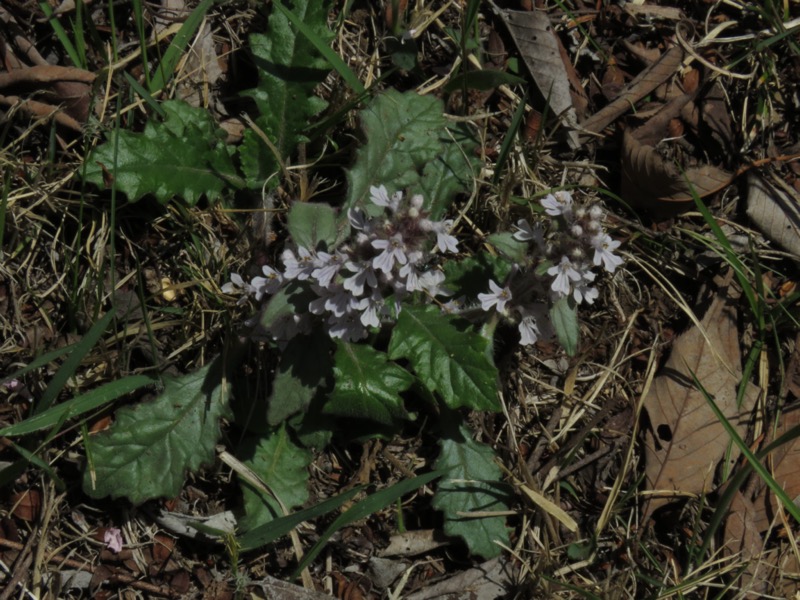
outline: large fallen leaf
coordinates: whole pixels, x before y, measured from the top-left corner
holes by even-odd
[[[623,136],[621,159],[622,173],[622,198],[631,205],[645,208],[657,213],[664,210],[662,203],[692,202],[692,190],[701,198],[716,192],[729,185],[733,178],[733,174],[712,165],[689,168],[682,173],[675,164],[665,161],[652,145],[641,142],[637,137],[635,131],[626,130]]]
[[[534,9],[530,11],[517,11],[498,9],[496,11],[507,27],[540,93],[550,106],[550,110],[554,113],[571,129],[577,124],[577,117],[570,89],[570,84],[565,64],[559,47],[559,43],[546,12]],[[575,146],[579,145],[577,138],[573,131],[570,135],[570,143]]]
[[[767,237],[771,239],[788,251],[800,257],[800,204],[785,191],[780,189],[757,174],[750,172],[747,177],[747,214]]]
[[[735,585],[740,589],[749,593],[749,597],[762,597],[767,591],[766,587],[767,583],[758,571],[758,565],[757,561],[764,549],[764,542],[755,523],[755,508],[753,504],[741,491],[737,491],[732,500],[729,511],[725,521],[725,535],[723,543],[723,555],[728,556],[738,555],[739,561],[748,563]]]
[[[776,482],[783,487],[789,497],[797,504],[800,499],[800,479],[797,475],[800,470],[800,437],[780,446],[772,452],[767,465],[771,466],[773,476]],[[762,480],[755,496],[754,503],[754,522],[758,531],[765,532],[772,524],[776,517],[779,502]],[[800,423],[800,406],[795,406],[783,412],[774,437],[778,438]],[[776,524],[781,525],[779,520]]]
[[[702,328],[695,326],[676,339],[670,356],[643,402],[651,425],[645,429],[646,476],[648,490],[697,494],[711,491],[716,467],[730,445],[730,440],[723,426],[717,419],[703,394],[694,385],[694,375],[740,434],[744,436],[746,420],[755,400],[757,388],[749,383],[741,408],[737,408],[737,390],[741,377],[741,358],[738,339],[735,303],[740,295],[724,284],[717,291],[710,307],[701,322]],[[669,498],[655,496],[648,505],[647,515],[668,502]],[[735,460],[736,447],[732,453]]]

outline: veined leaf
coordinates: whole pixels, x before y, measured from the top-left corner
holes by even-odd
[[[165,389],[154,401],[118,410],[114,424],[109,429],[88,439],[87,453],[91,455],[93,468],[84,472],[83,488],[88,495],[95,498],[109,496],[113,498],[126,497],[135,505],[156,497],[173,497],[178,494],[188,470],[195,470],[213,460],[215,445],[220,435],[219,419],[228,413],[228,387],[223,381],[223,369],[222,356],[193,373],[177,378],[164,377]]]
[[[284,426],[270,435],[257,438],[248,438],[242,445],[237,455],[244,457],[242,462],[252,470],[268,488],[272,494],[265,493],[246,480],[242,480],[243,501],[246,515],[238,522],[242,531],[248,531],[266,524],[277,518],[285,516],[276,496],[287,510],[292,509],[305,503],[308,498],[308,473],[307,468],[312,459],[311,452],[297,447],[290,439]]]
[[[318,203],[300,202],[295,202],[290,209],[287,220],[287,227],[293,240],[297,245],[313,251],[321,248],[330,251],[334,246],[338,236],[335,211],[330,205]]]
[[[569,356],[574,356],[577,351],[579,340],[580,331],[576,308],[570,305],[568,297],[563,297],[556,301],[550,311],[550,317],[560,344],[562,345]]]
[[[282,10],[273,10],[268,22],[268,33],[250,35],[250,47],[258,71],[259,81],[257,88],[244,92],[253,99],[260,114],[255,123],[266,135],[277,151],[281,160],[285,160],[296,150],[297,144],[305,140],[303,133],[312,118],[325,108],[328,103],[313,94],[315,87],[324,80],[330,70],[330,66],[307,37],[296,30]],[[248,131],[240,148],[241,163],[249,187],[260,188],[268,178],[278,170],[278,161],[273,151],[252,131]],[[334,35],[327,27],[327,2],[323,0],[295,0],[287,7],[320,42],[330,43]]]
[[[334,369],[335,387],[323,409],[324,413],[339,416],[370,420],[391,427],[396,421],[405,417],[406,413],[399,393],[409,388],[413,382],[413,377],[406,371],[397,365],[389,362],[387,355],[367,345],[338,342]]]
[[[231,157],[232,153],[218,134],[218,128],[207,111],[193,107],[181,101],[165,101],[161,106],[167,116],[163,123],[151,118],[142,133],[120,130],[112,131],[107,142],[95,148],[86,159],[85,180],[105,188],[107,176],[111,176],[117,189],[125,194],[134,203],[147,194],[153,194],[162,204],[177,196],[194,206],[204,194],[210,200],[215,200],[226,187],[241,187],[243,183],[237,174]]]
[[[431,392],[438,392],[449,408],[464,407],[481,410],[500,410],[497,394],[497,370],[491,358],[491,341],[471,330],[459,330],[454,323],[455,317],[442,314],[437,307],[408,307],[401,311],[389,344],[389,357],[393,359],[404,358],[408,359],[422,382]]]
[[[450,426],[450,435],[446,434],[440,442],[441,453],[434,468],[447,472],[447,476],[440,481],[432,503],[435,508],[444,512],[445,520],[444,530],[448,535],[462,537],[472,553],[488,558],[498,555],[501,549],[495,541],[508,546],[509,540],[504,517],[496,516],[469,517],[470,512],[508,511],[508,492],[502,481],[501,470],[494,462],[495,454],[488,446],[475,442],[467,428]]]

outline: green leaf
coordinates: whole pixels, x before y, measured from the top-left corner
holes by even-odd
[[[328,105],[313,92],[329,73],[330,66],[306,35],[299,34],[292,25],[286,10],[276,6],[268,20],[268,33],[250,35],[250,47],[259,76],[258,87],[243,93],[253,99],[260,114],[255,122],[272,143],[281,160],[287,160],[295,151],[298,143],[306,141],[303,132],[314,117]],[[252,131],[248,131],[239,151],[242,167],[249,187],[259,189],[278,169],[278,161],[272,149]],[[292,15],[298,17],[308,31],[318,42],[329,45],[334,35],[327,28],[327,3],[323,0],[295,0],[292,4]]]
[[[508,85],[525,84],[525,79],[519,77],[506,72],[486,69],[487,70],[472,71],[461,73],[451,79],[443,90],[448,93],[459,90],[464,88],[485,91],[493,89],[502,85]]]
[[[213,461],[215,445],[220,435],[220,418],[227,415],[228,387],[223,381],[223,365],[222,356],[193,373],[178,378],[164,377],[165,389],[154,401],[118,410],[114,424],[109,429],[86,440],[94,469],[87,469],[84,474],[83,489],[88,495],[95,498],[109,496],[113,498],[126,497],[135,504],[159,497],[174,497],[180,492],[187,470],[193,471]]]
[[[65,402],[56,405],[19,423],[0,429],[0,437],[7,437],[23,435],[51,427],[63,421],[100,408],[120,397],[144,386],[153,384],[156,380],[140,375],[126,377],[106,384]]]
[[[333,362],[331,357],[333,345],[328,335],[320,328],[310,334],[296,337],[289,341],[281,355],[280,364],[273,380],[267,413],[267,420],[270,425],[276,426],[293,415],[306,410],[315,396],[326,383],[332,374]]]
[[[241,187],[242,183],[237,175],[231,156],[232,152],[218,135],[218,128],[207,111],[192,107],[181,101],[166,101],[161,105],[167,116],[163,123],[151,118],[142,133],[119,130],[110,132],[108,141],[95,148],[86,159],[85,180],[104,188],[107,175],[113,178],[113,184],[133,202],[148,194],[153,194],[160,202],[165,203],[175,196],[180,197],[193,206],[204,196],[211,200],[216,199],[227,186]]]
[[[491,341],[471,330],[463,330],[456,327],[456,317],[445,315],[435,306],[415,307],[408,306],[401,311],[389,344],[389,355],[391,359],[405,358],[410,361],[417,375],[428,390],[439,393],[449,408],[465,407],[480,410],[501,410],[497,395],[497,370],[491,359]]]
[[[508,493],[502,481],[501,471],[495,462],[495,454],[489,446],[473,441],[468,428],[449,426],[451,431],[440,440],[441,453],[434,468],[447,472],[446,478],[439,482],[432,504],[437,509],[443,511],[445,519],[444,529],[446,534],[463,538],[471,553],[490,558],[498,555],[502,551],[495,541],[508,546],[509,540],[504,517],[469,517],[464,513],[477,512],[508,511]]]
[[[333,391],[323,409],[323,413],[337,416],[370,420],[386,426],[391,426],[407,416],[399,393],[409,388],[414,380],[413,376],[397,365],[389,362],[386,354],[366,345],[346,343],[339,341],[335,357],[334,375],[335,383]]]
[[[248,531],[268,523],[277,518],[285,516],[277,497],[288,511],[305,503],[308,498],[308,467],[312,459],[311,453],[293,444],[283,426],[270,435],[258,438],[247,438],[243,443],[237,455],[243,457],[242,462],[252,470],[268,488],[272,494],[264,493],[251,483],[243,479],[241,483],[242,487],[245,516],[237,522],[242,531]]]
[[[291,207],[287,219],[287,227],[293,240],[297,245],[312,251],[321,248],[330,251],[334,246],[338,236],[335,211],[330,205],[318,203],[294,202]]]
[[[510,272],[511,268],[509,261],[499,256],[491,255],[483,250],[468,258],[458,261],[447,261],[443,267],[448,285],[468,297],[476,297],[478,293],[485,293],[488,289],[488,280],[492,279],[498,282],[504,281]]]
[[[488,237],[488,242],[493,246],[504,256],[514,262],[519,263],[523,263],[527,260],[528,244],[520,241],[514,238],[512,233],[507,232],[493,234]]]
[[[579,324],[575,307],[571,306],[568,297],[563,297],[554,303],[550,311],[550,317],[560,344],[561,344],[569,356],[574,356],[577,351],[579,339]]]
[[[457,194],[470,191],[474,183],[474,178],[479,162],[474,153],[477,143],[469,130],[463,124],[449,125],[441,137],[442,149],[435,159],[425,164],[420,184],[422,194],[426,201],[426,206],[431,212],[431,218],[435,220],[441,219]]]
[[[350,500],[363,489],[360,486],[324,501],[314,506],[280,518],[258,527],[237,539],[238,545],[242,551],[249,551],[271,543],[289,532],[301,523],[335,510]]]
[[[349,183],[345,209],[361,206],[371,214],[377,214],[376,207],[366,202],[371,186],[385,185],[390,193],[419,185],[420,174],[426,165],[440,155],[443,149],[440,138],[446,127],[442,102],[430,96],[420,96],[414,92],[400,93],[393,89],[376,98],[360,115],[365,143],[358,151],[355,164],[347,174]]]
[[[257,334],[262,335],[267,334],[272,326],[281,319],[290,319],[293,315],[306,313],[310,302],[316,297],[305,285],[297,281],[293,281],[276,292],[262,310],[258,319]]]

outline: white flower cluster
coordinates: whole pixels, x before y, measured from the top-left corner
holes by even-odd
[[[527,345],[535,343],[539,338],[549,336],[553,330],[544,301],[549,294],[551,303],[565,297],[572,297],[576,303],[593,303],[600,294],[593,284],[597,276],[591,269],[600,266],[610,274],[624,261],[613,252],[620,246],[620,242],[612,239],[602,227],[603,210],[597,205],[589,209],[575,207],[571,194],[565,190],[544,197],[541,202],[546,214],[559,223],[559,228],[545,239],[545,232],[539,227],[533,227],[524,219],[518,220],[513,237],[519,241],[534,243],[540,257],[553,265],[545,270],[550,279],[546,284],[549,289],[538,283],[535,269],[517,270],[504,288],[493,281],[489,281],[490,293],[478,295],[483,311],[495,310],[508,317],[513,310],[519,318],[520,344]]]
[[[431,296],[449,295],[442,287],[445,277],[441,271],[428,267],[432,257],[429,248],[434,234],[436,239],[434,249],[442,253],[458,252],[457,241],[449,232],[453,224],[451,220],[431,221],[423,207],[423,198],[418,195],[406,200],[401,191],[390,195],[384,186],[370,188],[370,202],[383,209],[382,214],[372,217],[360,209],[349,209],[348,217],[353,233],[349,242],[329,252],[301,247],[294,251],[286,248],[281,257],[284,268],[282,273],[268,266],[262,268],[263,276],[255,277],[247,284],[238,274],[231,275],[231,283],[223,285],[223,292],[231,293],[239,289],[253,295],[257,301],[278,291],[289,281],[307,281],[316,297],[309,303],[308,312],[323,319],[330,337],[357,342],[367,336],[369,327],[379,327],[382,321],[399,312],[402,297],[421,290]],[[286,340],[303,331],[308,331],[310,324],[309,315],[288,315],[272,324],[270,332],[276,340]],[[386,302],[391,297],[394,305],[393,312]]]

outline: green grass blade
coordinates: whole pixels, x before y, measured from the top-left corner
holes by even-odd
[[[65,386],[70,377],[72,377],[85,356],[98,341],[114,317],[115,311],[112,309],[97,322],[93,326],[80,342],[74,345],[73,350],[56,373],[40,399],[33,409],[33,414],[38,415],[49,409],[58,395]]]
[[[40,1],[39,6],[50,24],[56,36],[74,65],[79,68],[86,68],[86,64],[81,61],[81,57],[77,50],[59,21],[53,14],[53,10],[46,1]]]
[[[60,348],[43,355],[39,357],[26,366],[20,369],[0,380],[1,383],[20,377],[25,374],[36,369],[46,365],[53,361],[70,352],[77,344],[71,344],[71,345]]]
[[[690,370],[692,377],[697,388],[703,395],[717,418],[723,426],[728,434],[753,468],[781,502],[785,510],[800,524],[800,510],[788,496],[784,489],[772,476],[756,455],[750,449],[718,407],[715,401],[705,389],[695,374]]]
[[[315,47],[321,54],[339,74],[346,83],[358,94],[362,94],[366,91],[363,85],[346,63],[325,43],[317,36],[292,12],[288,9],[278,0],[273,0],[273,4],[275,8],[283,13],[286,17]]]
[[[322,535],[296,568],[290,579],[295,579],[317,556],[334,533],[347,525],[371,515],[396,501],[400,497],[444,475],[445,471],[439,470],[407,480],[401,482],[373,494],[356,504],[336,519]]]
[[[161,106],[159,102],[149,93],[147,89],[143,86],[132,76],[128,72],[124,72],[123,75],[135,93],[139,95],[156,114],[158,114],[161,119],[166,119],[167,115],[166,111]]]
[[[108,383],[71,400],[52,407],[40,413],[17,424],[0,429],[0,437],[9,437],[23,435],[51,427],[64,420],[76,417],[87,412],[95,410],[111,402],[124,395],[144,386],[154,384],[158,381],[142,375],[136,375]]]
[[[517,135],[524,116],[527,97],[527,92],[520,100],[520,102],[514,114],[509,128],[502,143],[495,165],[495,172],[493,178],[493,185],[497,185],[500,179],[501,174],[509,153]]]
[[[252,550],[268,544],[287,534],[298,525],[304,521],[315,518],[337,509],[351,499],[363,489],[358,487],[324,501],[314,506],[274,520],[264,525],[249,531],[237,540],[242,551]]]
[[[203,0],[188,17],[170,43],[160,62],[156,68],[153,76],[148,85],[149,91],[153,93],[163,90],[173,73],[182,55],[205,18],[206,14],[216,0]]]

